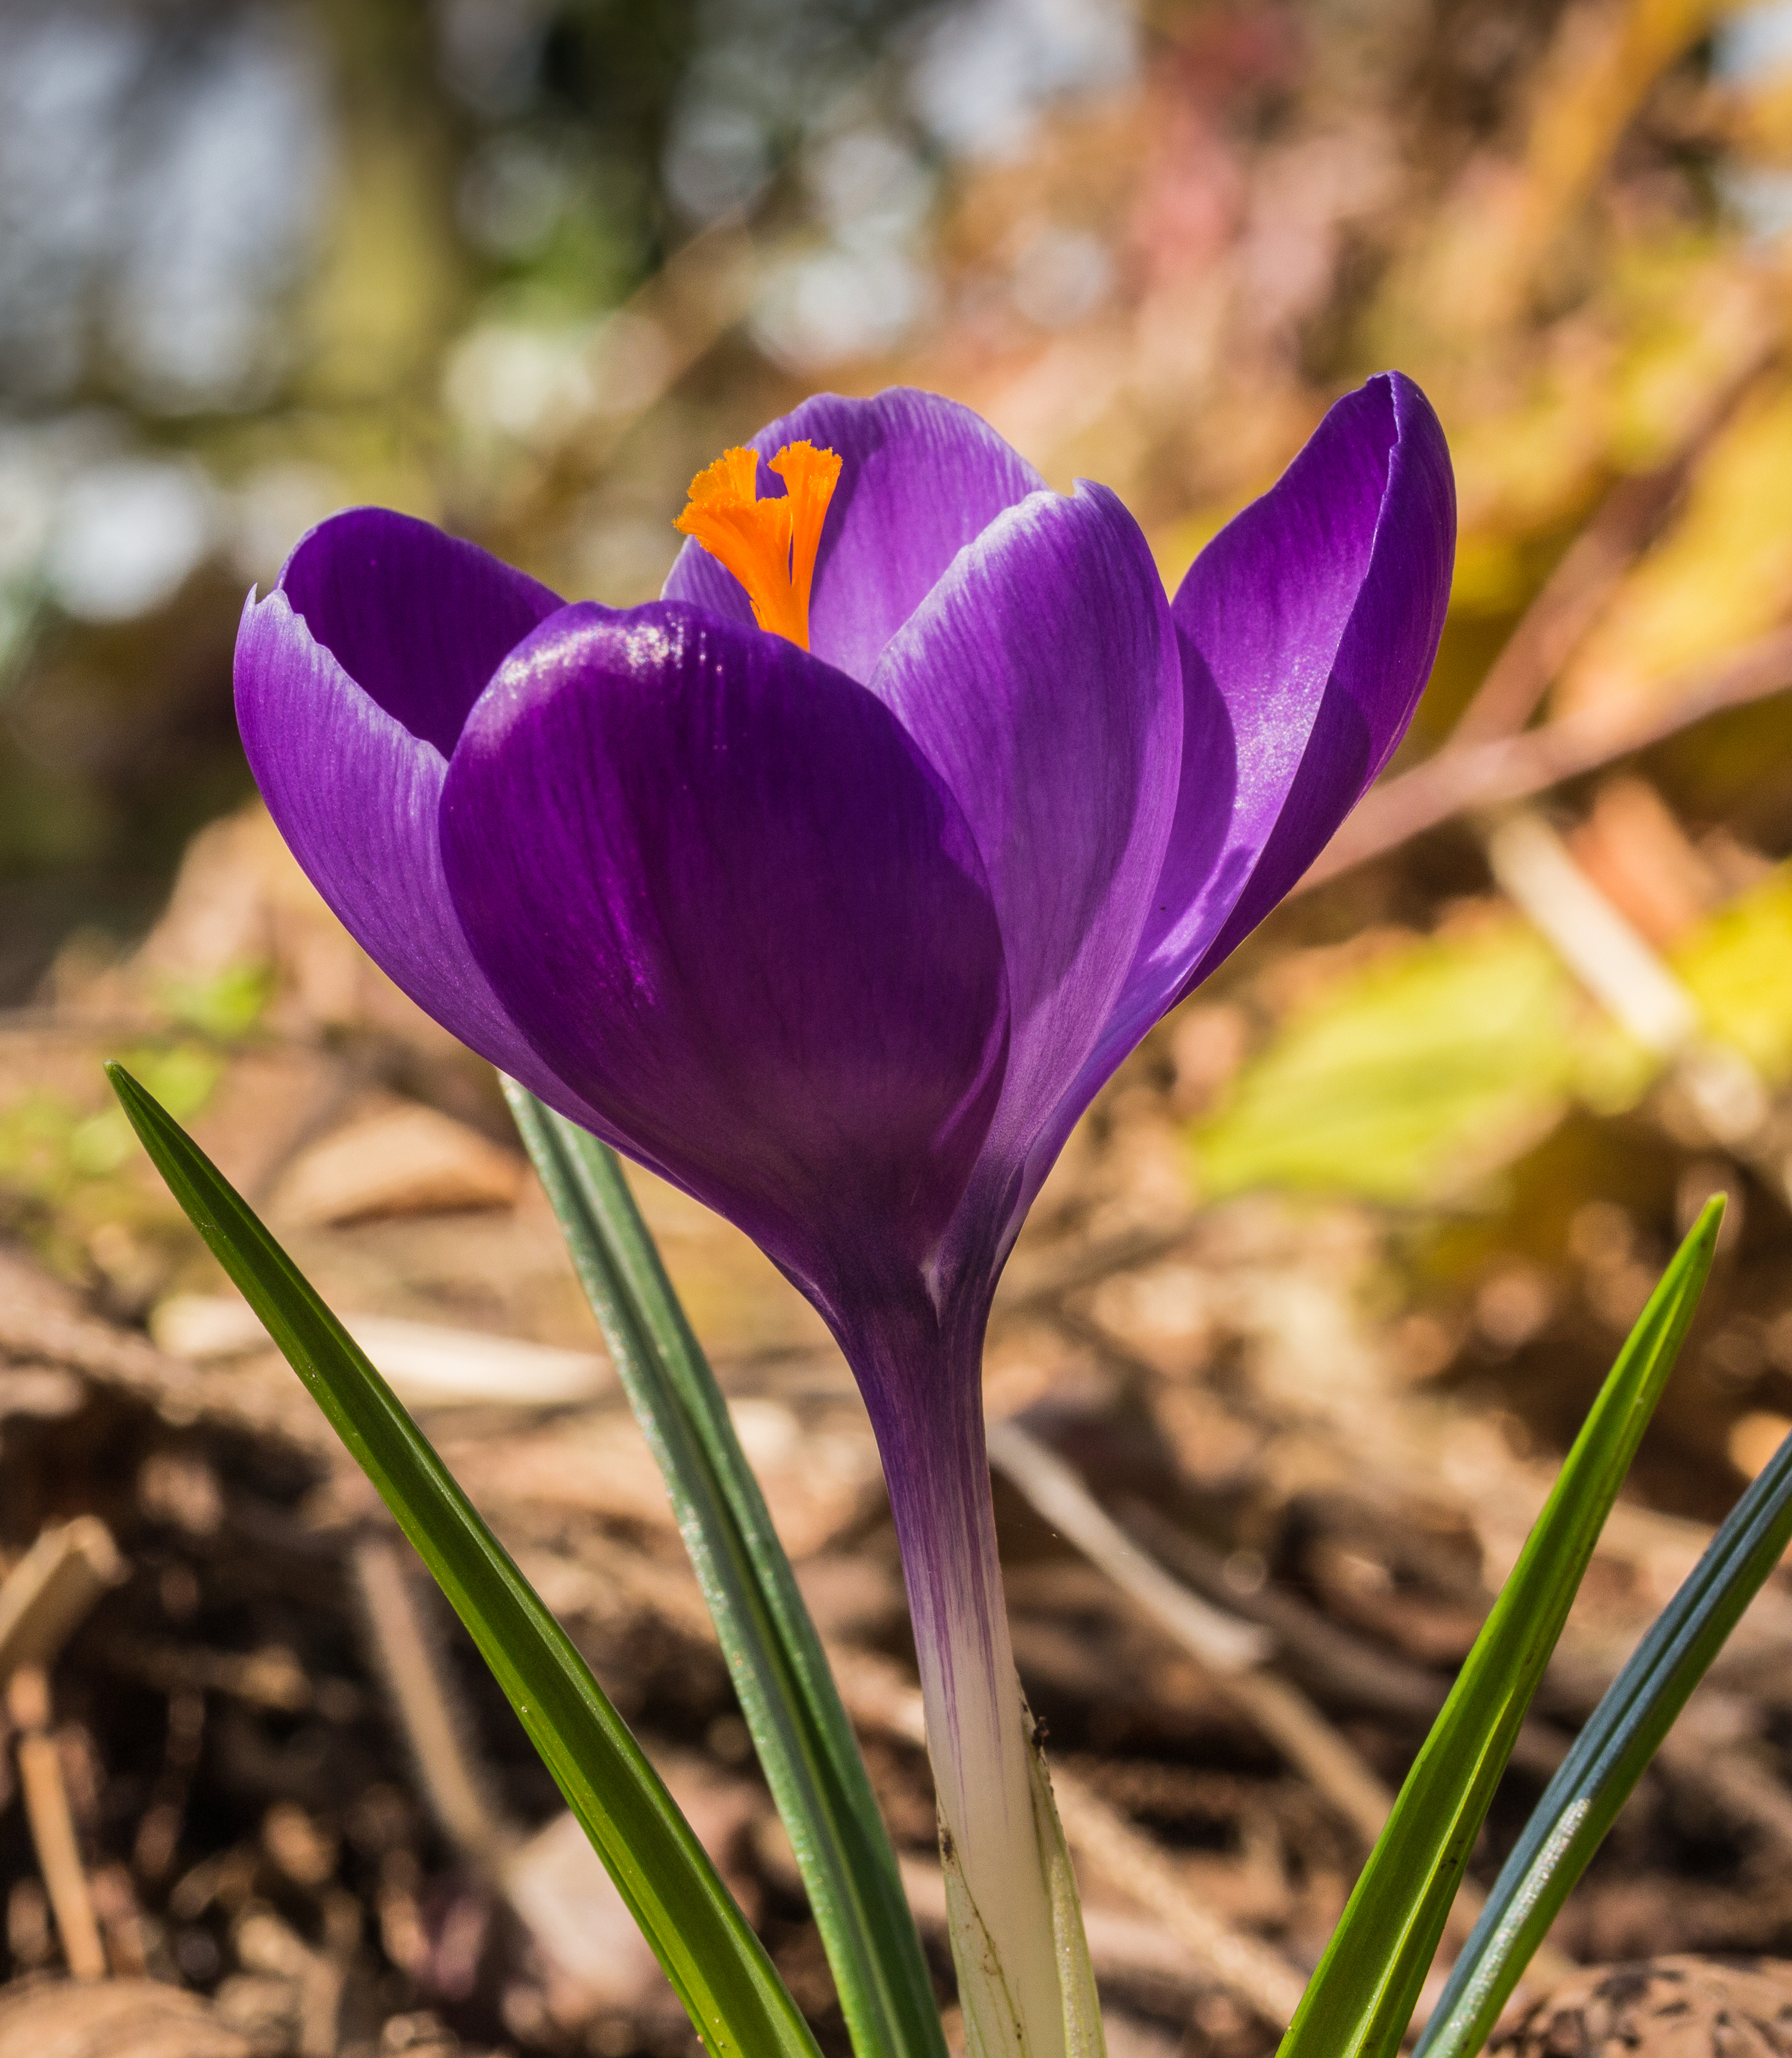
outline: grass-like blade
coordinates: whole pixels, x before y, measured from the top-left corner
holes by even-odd
[[[697,1839],[569,1638],[523,1578],[392,1392],[245,1202],[165,1110],[119,1065],[106,1070],[133,1126],[175,1196],[384,1500],[464,1622],[663,1965],[705,2045],[719,2058],[820,2058],[800,2011]]]
[[[1412,1770],[1284,2040],[1281,2058],[1393,2058],[1401,2041],[1481,1822],[1610,1509],[1680,1348],[1712,1263],[1723,1203],[1718,1198],[1704,1209],[1631,1331],[1566,1460],[1558,1480]]]
[[[709,1364],[689,1326],[613,1151],[507,1080],[511,1108],[551,1201],[628,1396],[662,1472],[769,1784],[789,1831],[858,2058],[944,2058],[945,2047],[928,1969],[862,1760],[818,1639]]]
[[[1792,1437],[1788,1437],[1732,1510],[1700,1559],[1602,1698],[1542,1796],[1501,1873],[1425,2030],[1415,2058],[1475,2058],[1530,1959],[1667,1732],[1762,1584],[1792,1542]]]

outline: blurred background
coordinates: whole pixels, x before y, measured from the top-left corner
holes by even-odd
[[[1170,585],[1341,392],[1393,364],[1424,385],[1452,445],[1462,534],[1449,626],[1411,737],[1305,887],[1115,1081],[1075,1140],[1022,1245],[991,1360],[991,1412],[1023,1420],[1136,1540],[1225,1605],[1271,1623],[1281,1663],[1381,1788],[1397,1780],[1599,1376],[1703,1200],[1733,1197],[1708,1310],[1646,1448],[1525,1771],[1565,1734],[1706,1532],[1792,1425],[1792,7],[1713,0],[4,0],[0,5],[0,1466],[10,1544],[98,1513],[131,1569],[77,1643],[70,1721],[87,1737],[90,1883],[113,1969],[145,1969],[222,2006],[256,2051],[682,2048],[634,1988],[592,1998],[444,1826],[343,1541],[372,1518],[296,1419],[217,1274],[135,1157],[97,1062],[123,1051],[261,1202],[321,1285],[411,1361],[483,1498],[562,1576],[556,1604],[650,1733],[678,1741],[689,1778],[747,1798],[729,1815],[741,1875],[824,2024],[828,1988],[662,1509],[487,1075],[455,1052],[343,938],[289,864],[252,797],[229,702],[242,598],[332,509],[376,501],[427,517],[570,596],[653,596],[693,471],[809,392],[902,382],[953,395],[1064,487],[1106,482],[1138,515]],[[1186,1887],[1298,1969],[1322,1941],[1363,1834],[1362,1789],[1327,1790],[1030,1510],[1024,1462],[1001,1491],[1019,1646],[1071,1774],[1166,1851]],[[642,1195],[745,1424],[829,1635],[902,1662],[901,1609],[873,1459],[845,1378],[809,1312],[730,1234],[643,1182]],[[1773,1614],[1703,1730],[1623,1825],[1565,1929],[1591,1960],[1655,1950],[1792,1948],[1792,1623]],[[1214,1976],[1111,1954],[1118,2038],[1140,2051],[1258,2048],[1276,2010]],[[443,1646],[505,1806],[526,1827],[551,1800],[457,1645]],[[0,1823],[14,1970],[68,1958],[33,1845]],[[904,1849],[930,1838],[924,1763],[856,1705]],[[240,1666],[269,1649],[292,1660],[288,1690],[245,1687]],[[276,1916],[310,1957],[244,1943]]]

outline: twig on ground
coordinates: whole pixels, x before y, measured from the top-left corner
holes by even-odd
[[[1792,688],[1792,629],[1782,629],[1744,646],[1724,662],[1662,683],[1643,699],[1595,704],[1522,733],[1484,743],[1445,746],[1419,765],[1371,790],[1293,891],[1303,892],[1389,851],[1465,810],[1516,802],[1659,742],[1716,713]]]
[[[1153,1555],[1210,1595],[1228,1595],[1239,1613],[1271,1632],[1281,1663],[1324,1679],[1341,1696],[1379,1712],[1427,1721],[1436,1717],[1448,1692],[1448,1682],[1410,1661],[1380,1650],[1335,1624],[1319,1610],[1269,1583],[1250,1594],[1231,1595],[1226,1578],[1226,1555],[1184,1531],[1141,1500],[1128,1499],[1121,1504],[1126,1526]]]
[[[1273,2027],[1285,2027],[1304,1989],[1304,1981],[1273,1948],[1233,1926],[1202,1903],[1150,1839],[1130,1825],[1075,1774],[1054,1766],[1051,1778],[1064,1827],[1073,1849],[1115,1887],[1146,1904],[1183,1962],[1184,1977],[1192,1965],[1208,1982],[1234,1992]],[[920,1690],[885,1658],[830,1643],[826,1656],[855,1726],[921,1746],[925,1742],[924,1714]],[[1160,1972],[1161,1963],[1129,1961],[1117,1935],[1104,1930],[1103,1911],[1091,1911],[1087,1925],[1096,1972]],[[904,1859],[902,1874],[918,1920],[929,1920],[928,1892],[937,1893],[939,1921],[944,1918],[944,1888],[936,1869]]]
[[[1099,1505],[1071,1468],[1013,1421],[991,1422],[987,1431],[991,1462],[1023,1492],[1033,1506],[1182,1645],[1354,1828],[1366,1845],[1372,1845],[1385,1825],[1393,1798],[1360,1756],[1295,1687],[1260,1669],[1274,1641],[1263,1629],[1222,1613],[1194,1595],[1139,1550]]]
[[[1271,1672],[1259,1671],[1222,1682],[1224,1691],[1236,1701],[1264,1734],[1356,1830],[1366,1850],[1375,1844],[1392,1809],[1393,1795],[1357,1751],[1297,1688]]]
[[[29,1829],[70,1973],[79,1980],[105,1977],[108,1965],[92,1896],[79,1849],[59,1742],[52,1732],[49,1670],[100,1595],[124,1577],[125,1569],[109,1532],[98,1517],[87,1516],[46,1529],[0,1586],[0,1680],[5,1683],[8,1713],[18,1734],[17,1762]]]
[[[298,2058],[332,2058],[338,2046],[339,2020],[345,1983],[344,1968],[309,1945],[271,1909],[251,1905],[236,1924],[234,1940],[237,1957],[246,1970],[264,1973],[288,1982],[300,1996]]]
[[[1792,1166],[1761,1140],[1772,1102],[1762,1078],[1742,1051],[1706,1033],[1699,1004],[1674,972],[1576,862],[1567,846],[1539,813],[1528,808],[1496,824],[1486,838],[1490,865],[1505,892],[1547,939],[1586,989],[1633,1038],[1670,1064],[1675,1083],[1709,1138],[1754,1166],[1770,1189],[1792,1205]]]
[[[1148,1559],[1119,1532],[1068,1467],[1011,1421],[989,1424],[990,1459],[1057,1525],[1189,1651],[1264,1734],[1355,1829],[1367,1849],[1379,1840],[1395,1798],[1353,1746],[1296,1687],[1268,1670],[1241,1667],[1226,1671],[1186,1631],[1189,1611],[1161,1611],[1156,1599],[1162,1580],[1187,1603],[1194,1599]],[[1449,1914],[1445,1941],[1460,1943],[1485,1903],[1478,1889],[1464,1877]],[[1098,1559],[1083,1543],[1083,1534],[1099,1538],[1105,1526],[1126,1548]],[[1536,1961],[1552,1974],[1570,1963],[1544,1946]],[[1135,1585],[1127,1568],[1131,1560],[1142,1560],[1158,1577]],[[1075,1528],[1060,1518],[1071,1512]]]
[[[90,1897],[101,1929],[106,1955],[114,1976],[139,1978],[148,1974],[148,1957],[142,1920],[128,1867],[113,1861],[97,1866],[89,1879]]]
[[[316,1456],[336,1454],[335,1435],[295,1381],[248,1378],[238,1372],[209,1372],[163,1353],[143,1337],[67,1307],[52,1282],[11,1253],[0,1250],[0,1353],[63,1366],[81,1374],[96,1386],[119,1393],[150,1408],[171,1424],[185,1427],[203,1423],[224,1431],[269,1440]]]
[[[470,1726],[407,1559],[407,1546],[372,1536],[356,1544],[352,1567],[364,1611],[375,1664],[391,1694],[432,1814],[462,1858],[493,1894],[502,1897],[546,1957],[575,1981],[581,1977],[593,1948],[586,1934],[593,1912],[622,1906],[598,1857],[568,1815],[526,1838],[494,1799],[467,1739]]]
[[[16,1667],[7,1683],[7,1713],[18,1734],[17,1758],[28,1826],[70,1972],[77,1980],[105,1978],[109,1967],[78,1844],[59,1743],[50,1730],[50,1704],[48,1681],[41,1667],[33,1664]]]
[[[24,1665],[48,1669],[101,1595],[125,1578],[125,1566],[105,1524],[90,1514],[45,1529],[0,1585],[0,1681]]]
[[[1078,1778],[1056,1772],[1052,1781],[1062,1822],[1071,1845],[1109,1885],[1153,1913],[1196,1963],[1220,1984],[1247,2000],[1267,2024],[1280,2030],[1292,2020],[1306,1981],[1274,1950],[1230,1925],[1194,1897],[1162,1850]]]
[[[365,1696],[352,1682],[331,1677],[315,1679],[290,1650],[272,1643],[248,1652],[219,1651],[209,1647],[121,1638],[105,1646],[105,1661],[113,1668],[168,1694],[199,1690],[220,1693],[255,1707],[293,1714],[316,1708],[328,1720],[348,1721],[360,1712]]]
[[[1494,824],[1485,840],[1490,867],[1500,888],[1552,945],[1583,986],[1637,1042],[1663,1059],[1673,1059],[1699,1032],[1701,1020],[1696,1003],[1628,920],[1581,869],[1556,833],[1536,811],[1525,808]]]
[[[1429,1724],[1441,1710],[1449,1690],[1450,1680],[1355,1635],[1294,1595],[1267,1583],[1256,1592],[1234,1597],[1238,1611],[1270,1631],[1277,1639],[1279,1663],[1310,1689],[1388,1715]],[[1182,1529],[1141,1500],[1123,1504],[1126,1525],[1154,1554],[1197,1587],[1212,1594],[1227,1592],[1225,1555]],[[1513,1754],[1512,1764],[1545,1778],[1557,1768],[1568,1748],[1567,1738],[1537,1722],[1527,1722]]]
[[[415,1762],[425,1796],[439,1826],[465,1859],[495,1885],[499,1884],[504,1859],[518,1840],[515,1831],[500,1818],[464,1739],[466,1723],[397,1543],[368,1536],[357,1544],[352,1555],[352,1575],[364,1609],[372,1659],[389,1693]]]
[[[1012,1420],[995,1420],[987,1426],[990,1463],[1018,1488],[1039,1514],[1069,1540],[1087,1558],[1162,1624],[1210,1671],[1230,1679],[1260,1666],[1270,1655],[1274,1639],[1266,1631],[1209,1603],[1169,1575],[1130,1540],[1088,1492],[1071,1467]]]

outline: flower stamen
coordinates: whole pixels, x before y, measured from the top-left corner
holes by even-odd
[[[758,626],[808,649],[809,604],[822,526],[842,467],[840,455],[804,440],[785,447],[769,463],[787,487],[784,496],[760,499],[757,493],[757,453],[749,448],[731,449],[692,480],[688,505],[674,527],[694,538],[733,574],[745,591]]]

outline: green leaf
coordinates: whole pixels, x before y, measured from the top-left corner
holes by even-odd
[[[687,1321],[612,1150],[507,1080],[511,1108],[552,1202],[626,1392],[661,1468],[771,1790],[788,1830],[832,1969],[854,2048],[861,2058],[944,2058],[945,2048],[928,1971],[862,1761],[817,1634],[712,1371]]]
[[[1353,1193],[1398,1206],[1452,1196],[1493,1174],[1546,1136],[1577,1095],[1606,1105],[1623,1104],[1641,1091],[1652,1068],[1584,1002],[1551,948],[1523,920],[1500,916],[1460,931],[1397,942],[1372,959],[1324,979],[1287,1015],[1264,1050],[1243,1069],[1223,1105],[1190,1132],[1198,1190],[1210,1199],[1262,1185]]]
[[[1318,975],[1238,1075],[1221,1106],[1190,1127],[1190,1143],[1200,1192],[1212,1199],[1258,1186],[1352,1193],[1398,1206],[1454,1198],[1494,1174],[1542,1139],[1575,1101],[1607,1113],[1632,1105],[1659,1069],[1659,1061],[1631,1042],[1580,993],[1566,967],[1531,924],[1508,912],[1448,926],[1437,935],[1393,939],[1372,957]],[[1709,1035],[1745,1055],[1770,1087],[1792,1079],[1792,983],[1783,973],[1792,939],[1792,864],[1782,864],[1677,941],[1667,961],[1699,1007]]]
[[[796,2004],[687,1822],[574,1646],[479,1516],[395,1396],[244,1202],[169,1115],[121,1066],[105,1068],[132,1125],[178,1201],[375,1485],[464,1622],[662,1963],[705,2044],[720,2058],[818,2058],[817,2048]]]
[[[1558,1480],[1411,1771],[1284,2041],[1281,2058],[1390,2058],[1398,2050],[1480,1825],[1611,1505],[1676,1358],[1714,1257],[1723,1202],[1707,1204],[1633,1329],[1564,1464]]]
[[[1792,864],[1782,864],[1692,931],[1671,952],[1669,962],[1700,1006],[1709,1033],[1742,1052],[1770,1087],[1792,1079],[1792,981],[1785,977],[1788,955],[1792,950]]]
[[[1419,2044],[1416,2058],[1475,2058],[1532,1955],[1663,1738],[1758,1590],[1792,1543],[1792,1437],[1789,1437],[1738,1503],[1695,1567],[1604,1695],[1542,1796],[1498,1879]]]

